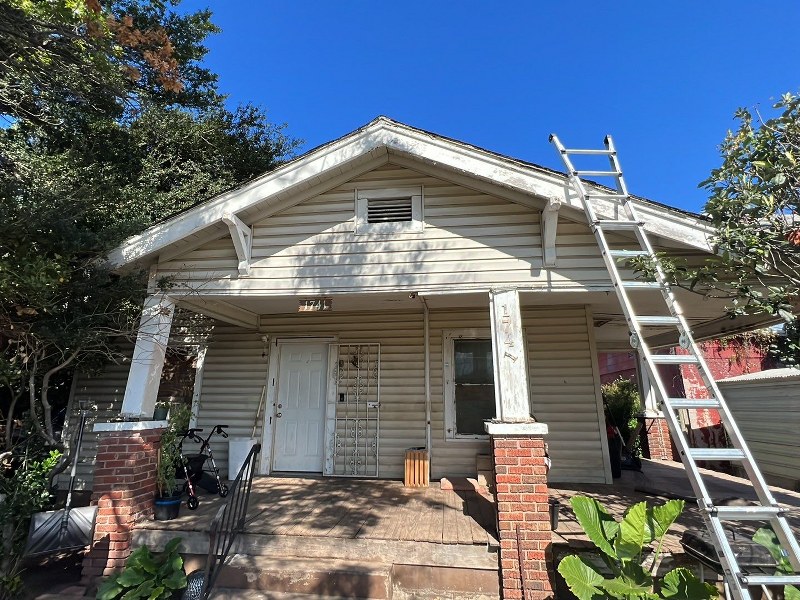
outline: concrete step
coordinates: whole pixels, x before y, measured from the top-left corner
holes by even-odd
[[[387,564],[336,560],[281,558],[234,554],[221,571],[217,580],[217,587],[223,589],[250,590],[267,593],[301,594],[326,597],[366,598],[380,600],[391,599],[391,566]],[[187,572],[194,566],[187,564]]]
[[[359,563],[372,562],[391,564],[425,565],[492,570],[498,569],[498,556],[495,549],[482,545],[454,545],[409,541],[337,538],[318,536],[299,536],[252,534],[245,533],[238,536],[232,548],[231,553],[280,558],[290,557],[308,559],[337,559]],[[133,547],[146,545],[153,551],[160,551],[176,534],[172,531],[149,529],[134,529],[133,534]],[[181,532],[182,551],[187,557],[191,555],[204,555],[208,550],[208,533],[187,531]]]
[[[211,593],[210,600],[371,600],[369,599],[356,599],[341,597],[324,596],[309,594],[286,593],[280,592],[263,592],[251,590],[245,590],[233,588],[218,588]]]
[[[219,575],[213,598],[224,600],[239,598],[246,600],[272,599],[277,600],[303,600],[349,598],[376,600],[419,600],[437,598],[456,600],[500,600],[500,584],[498,570],[395,564],[333,560],[280,558],[236,554],[232,556]],[[185,563],[188,573],[198,567],[197,560],[189,558]]]

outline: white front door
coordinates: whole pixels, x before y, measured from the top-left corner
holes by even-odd
[[[324,456],[324,435],[326,394],[327,344],[317,343],[283,343],[280,351],[275,421],[273,471],[322,472]]]

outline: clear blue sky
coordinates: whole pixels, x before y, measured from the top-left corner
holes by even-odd
[[[260,1],[186,0],[183,10],[209,6],[222,33],[211,38],[207,64],[220,75],[220,90],[229,94],[231,103],[250,102],[266,107],[274,122],[287,122],[290,135],[305,139],[304,150],[341,136],[382,114],[412,125],[532,162],[560,169],[560,161],[548,141],[548,134],[555,131],[568,146],[599,147],[606,132],[614,136],[631,192],[689,210],[700,210],[707,194],[696,187],[719,162],[717,146],[734,123],[733,111],[742,105],[767,107],[785,91],[800,91],[800,1],[788,0],[761,3],[713,0],[675,1],[447,2],[407,0],[392,2],[347,1]]]

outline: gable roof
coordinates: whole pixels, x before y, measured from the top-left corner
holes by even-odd
[[[585,217],[579,199],[571,189],[566,175],[545,167],[506,156],[436,134],[424,131],[381,116],[351,133],[313,149],[275,169],[237,187],[206,200],[170,217],[127,239],[109,253],[108,260],[113,267],[119,267],[152,259],[169,246],[198,235],[235,215],[246,220],[246,211],[267,210],[272,206],[286,207],[285,200],[295,197],[297,202],[302,201],[304,191],[325,189],[337,185],[355,169],[369,169],[389,161],[410,164],[427,164],[451,173],[453,177],[488,184],[509,191],[508,199],[526,204],[537,199],[540,203],[556,197],[577,220]],[[642,198],[632,197],[649,233],[688,247],[711,251],[708,238],[714,229],[703,217]],[[599,216],[612,218],[619,205],[617,201],[604,201],[595,207]],[[604,186],[589,181],[590,186],[607,191]]]

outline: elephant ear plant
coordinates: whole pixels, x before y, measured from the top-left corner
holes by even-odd
[[[789,575],[794,573],[792,566],[782,548],[776,534],[770,526],[758,529],[753,537],[753,541],[767,548],[770,553],[777,564],[777,574]],[[800,589],[793,585],[786,585],[784,588],[784,600],[800,600]]]
[[[660,506],[650,507],[643,501],[628,508],[621,522],[615,520],[597,500],[583,496],[574,496],[570,502],[578,521],[586,534],[597,548],[604,563],[613,576],[607,577],[597,571],[593,565],[583,557],[572,555],[565,557],[557,567],[574,595],[581,600],[621,599],[628,600],[646,599],[699,600],[718,598],[719,594],[715,587],[701,581],[687,568],[676,568],[659,579],[656,574],[664,536],[683,509],[684,503],[680,500],[671,500]],[[656,546],[650,570],[643,566],[644,553],[654,542]]]

